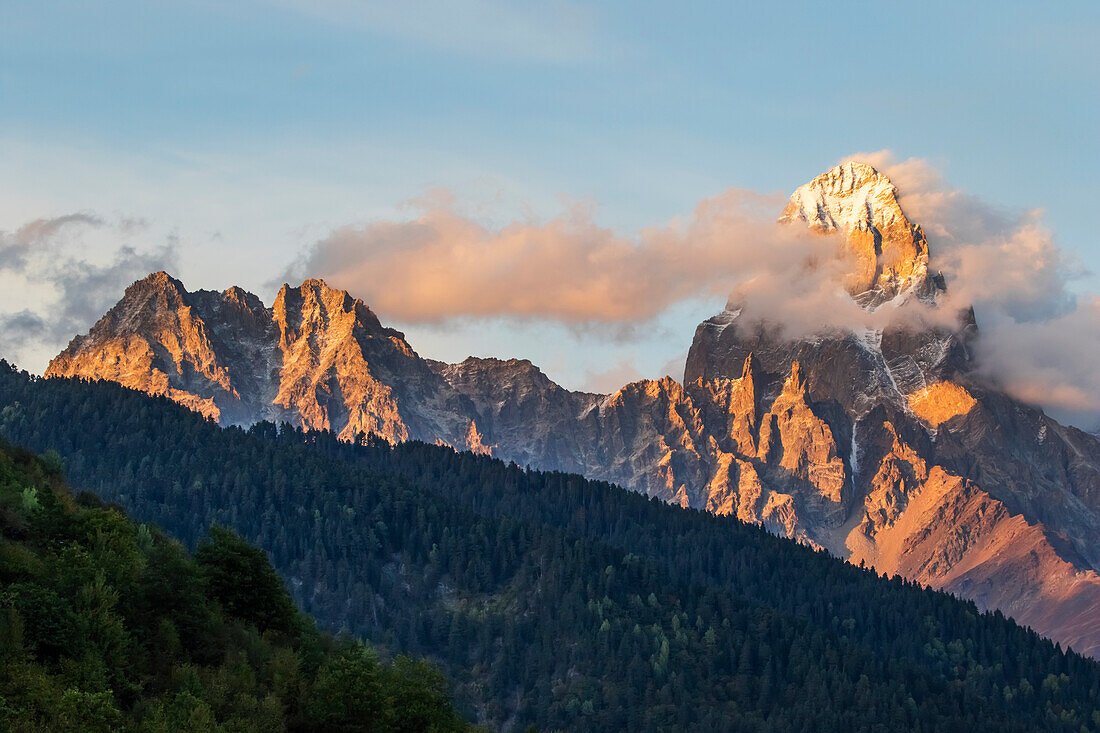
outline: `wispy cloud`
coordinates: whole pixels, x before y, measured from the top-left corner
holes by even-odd
[[[459,2],[444,0],[412,0],[405,2],[389,2],[370,0],[268,0],[276,5],[317,18],[407,40],[417,41],[437,48],[474,56],[502,57],[553,64],[571,64],[592,59],[606,49],[606,41],[601,43],[596,36],[596,16],[593,8],[564,0],[556,0],[518,3],[501,0],[466,0]]]

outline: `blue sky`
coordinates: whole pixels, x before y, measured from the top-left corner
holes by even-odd
[[[952,186],[1008,210],[1042,209],[1062,249],[1100,272],[1100,241],[1096,233],[1100,147],[1100,7],[1095,2],[1029,3],[581,3],[280,1],[0,2],[0,230],[12,231],[35,219],[86,211],[112,221],[143,221],[132,245],[148,248],[174,242],[176,270],[190,288],[244,285],[271,302],[271,285],[311,244],[341,226],[409,216],[405,202],[442,187],[453,191],[464,213],[492,228],[519,219],[549,219],[583,201],[599,224],[627,234],[668,221],[730,186],[785,193],[854,152],[890,149],[898,159],[917,157],[931,162]],[[402,325],[421,354],[455,360],[468,353],[528,356],[569,386],[603,386],[634,376],[656,376],[687,349],[695,323],[722,305],[720,297],[679,304],[646,327],[615,335],[531,320]],[[50,294],[10,274],[1,280],[0,310]],[[74,243],[90,259],[108,254],[115,242],[103,233]],[[1092,275],[1073,286],[1096,291]],[[38,365],[51,344],[28,358]]]

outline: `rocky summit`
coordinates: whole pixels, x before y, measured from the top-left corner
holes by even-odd
[[[814,231],[826,234],[838,232],[843,235],[854,264],[845,284],[850,293],[862,304],[877,305],[910,291],[927,298],[934,294],[938,284],[928,273],[929,254],[927,242],[921,227],[910,222],[903,212],[897,198],[898,192],[889,179],[865,163],[847,162],[819,176],[796,190],[780,216],[780,221],[804,223]]]
[[[350,441],[360,434],[378,434],[392,441],[417,439],[442,442],[463,449],[476,446],[477,432],[471,402],[459,394],[413,351],[400,332],[385,327],[361,301],[314,278],[294,288],[284,285],[269,309],[255,296],[235,287],[222,292],[204,291],[188,292],[179,281],[160,271],[130,286],[122,299],[86,335],[75,338],[50,364],[45,376],[73,376],[109,380],[153,394],[164,395],[224,424],[249,424],[260,420],[287,421],[308,429],[329,430]]]
[[[372,432],[393,441],[418,439],[481,452],[534,467],[571,471],[617,483],[670,502],[739,518],[848,559],[971,598],[983,608],[996,608],[1087,655],[1100,653],[1100,439],[1050,419],[1041,410],[1012,399],[971,368],[971,347],[979,334],[972,309],[958,314],[950,328],[902,322],[876,330],[827,331],[792,339],[767,322],[746,321],[737,302],[697,327],[682,383],[670,378],[633,382],[611,395],[572,392],[557,385],[528,361],[471,358],[454,365],[420,359],[400,332],[384,327],[364,303],[315,279],[281,290],[271,309],[241,289],[190,292],[163,272],[133,284],[118,304],[52,361],[46,375],[105,379],[175,400],[227,425],[269,419],[333,431],[348,441]],[[868,311],[914,299],[933,309],[946,285],[929,271],[933,256],[921,227],[907,219],[894,184],[868,164],[846,162],[796,190],[779,218],[785,223],[841,236],[853,265],[843,286]]]

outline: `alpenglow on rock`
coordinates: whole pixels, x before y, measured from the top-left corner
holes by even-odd
[[[440,442],[463,449],[478,438],[471,404],[417,356],[399,331],[383,327],[365,303],[312,278],[296,288],[284,285],[269,309],[256,296],[234,287],[223,292],[205,291],[188,292],[179,281],[160,271],[130,286],[122,299],[86,335],[77,337],[50,363],[45,376],[73,376],[109,380],[156,395],[164,395],[224,424],[248,424],[262,420],[285,421],[309,429],[330,430],[349,441],[362,434],[376,434],[392,441],[419,439]]]
[[[887,177],[866,163],[846,162],[815,178],[795,191],[780,216],[780,222],[800,222],[821,233],[844,233],[856,269],[848,276],[845,286],[858,302],[873,307],[910,291],[927,298],[934,294],[938,283],[928,273],[929,254],[927,242],[921,227],[910,222],[897,200],[898,191]]]
[[[1083,653],[1100,656],[1100,439],[1051,420],[1036,408],[1011,399],[972,368],[970,346],[977,335],[973,311],[961,313],[956,328],[920,328],[904,322],[873,332],[835,330],[791,340],[766,322],[747,322],[735,303],[697,328],[681,383],[669,377],[635,382],[610,395],[571,392],[554,383],[529,361],[470,358],[454,365],[418,357],[399,332],[384,327],[364,303],[315,279],[281,291],[272,309],[242,290],[187,292],[177,280],[159,272],[135,284],[89,334],[78,337],[51,363],[47,375],[101,378],[169,397],[228,424],[270,419],[334,431],[348,441],[362,433],[443,443],[540,468],[569,471],[613,482],[680,505],[736,517],[840,556],[971,598],[983,608],[996,608]],[[779,220],[842,234],[857,266],[843,285],[868,310],[915,297],[934,309],[944,282],[928,273],[933,255],[921,228],[906,217],[893,184],[869,165],[847,162],[797,189]]]

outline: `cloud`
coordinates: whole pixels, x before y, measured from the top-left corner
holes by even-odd
[[[664,363],[659,370],[659,376],[671,376],[677,381],[683,381],[686,367],[686,363],[689,351],[685,350]]]
[[[608,369],[588,372],[584,383],[581,388],[583,391],[600,394],[611,394],[616,392],[625,385],[644,378],[642,374],[633,361],[629,359],[621,359],[613,366]]]
[[[983,331],[981,353],[986,369],[1003,383],[1004,387],[1016,397],[1027,402],[1040,405],[1058,419],[1091,430],[1100,430],[1100,373],[1097,369],[1097,359],[1100,354],[1100,297],[1091,295],[1081,299],[1073,309],[1049,319],[1023,322],[999,321]]]
[[[578,204],[548,222],[517,222],[493,230],[455,211],[452,196],[436,195],[411,203],[417,215],[409,221],[383,221],[339,228],[317,243],[285,274],[289,280],[308,275],[325,277],[332,284],[362,295],[383,317],[407,323],[434,323],[465,317],[506,317],[555,320],[579,327],[608,326],[618,329],[650,321],[675,303],[689,299],[727,295],[732,284],[777,286],[782,281],[800,282],[802,288],[826,288],[840,292],[825,266],[837,260],[835,242],[797,227],[779,226],[774,221],[781,199],[733,188],[701,202],[691,215],[628,237],[595,224],[591,207]],[[810,286],[804,285],[810,272],[822,273]]]
[[[0,313],[0,356],[18,361],[18,357],[22,350],[35,341],[50,330],[51,326],[37,313],[28,309],[23,309],[13,313]]]
[[[26,268],[28,259],[36,249],[45,247],[66,229],[77,228],[82,225],[88,227],[98,227],[103,223],[98,217],[85,213],[75,213],[49,219],[37,219],[25,224],[12,234],[0,234],[0,271],[20,271]]]
[[[1100,419],[1100,372],[1084,367],[1097,345],[1097,308],[1090,298],[1079,299],[1070,286],[1083,268],[1058,247],[1040,212],[1003,209],[947,185],[934,167],[920,159],[896,161],[887,151],[858,155],[894,180],[904,212],[923,227],[929,240],[932,268],[943,272],[949,290],[936,309],[917,301],[869,312],[858,307],[841,286],[853,264],[838,240],[775,222],[785,198],[734,188],[700,202],[690,214],[628,235],[597,225],[591,205],[576,204],[548,222],[526,220],[492,228],[459,213],[450,192],[436,192],[410,203],[412,218],[341,227],[315,244],[286,274],[287,280],[322,275],[332,284],[364,296],[383,318],[410,324],[437,324],[472,318],[506,318],[552,321],[626,340],[678,303],[728,295],[730,304],[743,309],[743,320],[764,320],[793,338],[830,329],[879,329],[903,319],[913,325],[954,325],[959,309],[974,305],[982,335],[977,347],[981,369],[1017,397],[1043,406],[1057,416],[1083,424]],[[621,364],[605,373],[589,375],[588,383],[605,388]]]
[[[6,310],[0,310],[0,356],[37,370],[74,335],[85,330],[116,302],[126,285],[155,270],[176,267],[176,243],[172,240],[158,246],[138,248],[129,239],[144,232],[145,226],[141,220],[123,219],[110,222],[94,214],[75,213],[69,215],[34,220],[11,232],[0,231],[0,275],[15,284],[15,297]]]
[[[890,177],[899,190],[899,202],[910,219],[921,224],[928,237],[932,266],[943,270],[949,284],[946,305],[974,305],[981,335],[976,345],[980,368],[1015,397],[1043,407],[1055,417],[1093,430],[1100,426],[1100,371],[1094,368],[1100,350],[1100,302],[1094,294],[1077,295],[1071,283],[1087,274],[1081,264],[1058,247],[1039,210],[1015,211],[999,207],[947,185],[934,167],[920,158],[896,162],[887,150],[861,156]]]
[[[350,25],[403,39],[418,41],[441,49],[477,56],[491,56],[554,64],[572,64],[592,58],[599,52],[605,52],[609,41],[595,38],[595,12],[582,4],[558,0],[519,4],[495,0],[468,0],[461,2],[446,0],[408,0],[398,3],[369,0],[268,0],[274,4],[346,27]]]

